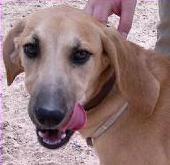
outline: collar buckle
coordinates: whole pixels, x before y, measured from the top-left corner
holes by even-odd
[[[86,140],[87,145],[91,147],[95,146],[94,145],[94,141],[93,138],[89,137],[87,137]]]

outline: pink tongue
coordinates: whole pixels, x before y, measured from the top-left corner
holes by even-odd
[[[68,129],[74,130],[75,131],[80,129],[84,127],[87,121],[87,118],[86,113],[84,109],[81,105],[77,103],[74,108],[72,115],[68,123],[67,123],[63,129],[63,131],[67,130]]]

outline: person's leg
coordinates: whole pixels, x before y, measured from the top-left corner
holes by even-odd
[[[162,53],[170,55],[170,0],[159,0],[159,10],[160,20],[160,24],[158,26],[158,36],[156,46],[155,45],[155,50]]]

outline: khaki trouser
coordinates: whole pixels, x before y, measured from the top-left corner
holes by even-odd
[[[160,20],[160,24],[158,26],[158,35],[157,42],[155,48],[156,51],[170,55],[170,0],[159,0],[159,10]]]

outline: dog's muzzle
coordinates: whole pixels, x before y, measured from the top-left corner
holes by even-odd
[[[63,146],[63,145],[68,144],[67,143],[75,131],[81,129],[85,124],[87,119],[85,110],[84,109],[81,105],[77,103],[76,102],[74,106],[72,106],[73,108],[68,109],[65,99],[60,97],[61,98],[49,98],[52,97],[47,95],[49,94],[43,95],[42,94],[35,98],[37,99],[31,99],[30,101],[29,110],[29,114],[32,120],[36,127],[36,133],[40,144],[50,149],[56,149]]]
[[[85,110],[84,109],[80,104],[76,104],[70,117],[66,123],[61,127],[58,129],[38,129],[36,130],[39,142],[44,146],[50,149],[55,149],[60,147],[66,144],[69,140],[71,136],[72,136],[74,132],[84,127],[86,123],[87,119]]]

